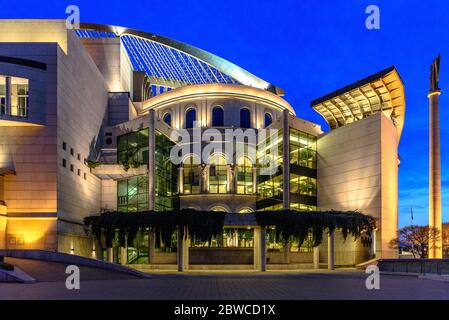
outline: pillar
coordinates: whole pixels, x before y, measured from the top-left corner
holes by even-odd
[[[253,168],[253,193],[256,194],[257,192],[257,167],[254,163]]]
[[[149,231],[148,242],[148,260],[151,265],[152,262],[153,264],[155,259],[156,237],[155,232],[153,231]]]
[[[258,271],[265,272],[266,270],[266,228],[258,227],[254,227],[254,232],[253,251],[254,249],[253,259],[254,269]]]
[[[285,244],[284,249],[284,262],[285,264],[289,264],[290,262],[289,255],[290,251],[290,247],[291,247],[290,243],[286,243],[288,244]]]
[[[286,108],[283,112],[283,209],[290,209],[290,168],[289,135],[289,112]]]
[[[313,265],[314,269],[319,269],[320,265],[319,266],[320,261],[319,256],[320,255],[319,246],[317,246],[313,248]]]
[[[334,232],[328,234],[328,270],[334,270],[334,249],[335,251],[334,244]]]
[[[11,115],[11,77],[6,77],[6,90],[5,92],[6,96],[5,103],[6,101],[5,108],[5,114],[7,115]]]
[[[372,231],[371,238],[371,254],[373,258],[376,258],[376,250],[377,252],[376,245],[377,238],[376,235],[377,229],[375,229]]]
[[[429,227],[438,229],[440,231],[440,235],[438,239],[431,239],[429,246],[429,258],[442,258],[442,238],[441,234],[442,228],[441,190],[440,146],[440,135],[439,112],[439,97],[442,91],[438,89],[428,94],[429,102]]]
[[[112,249],[112,247],[108,247],[106,251],[107,258],[107,262],[114,263],[113,247]]]
[[[128,261],[127,260],[128,256],[127,255],[127,247],[120,247],[120,261],[121,265],[126,265]]]
[[[156,165],[155,160],[155,152],[156,148],[155,137],[155,112],[152,108],[149,112],[149,148],[150,152],[149,153],[148,175],[149,185],[148,183],[149,191],[149,210],[151,211],[155,210],[155,169]]]
[[[179,194],[183,194],[184,192],[183,188],[184,184],[184,177],[183,173],[184,169],[182,165],[178,167],[178,188]],[[201,181],[200,182],[201,184]]]
[[[182,232],[178,231],[178,246],[177,253],[178,271],[180,272],[187,271],[189,268],[189,255],[190,239],[188,238],[188,234],[181,237],[181,233]],[[187,239],[185,238],[187,235]]]

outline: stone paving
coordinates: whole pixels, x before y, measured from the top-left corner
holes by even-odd
[[[422,279],[412,276],[403,276],[381,275],[380,290],[367,290],[365,286],[366,275],[362,271],[350,270],[322,271],[280,272],[268,272],[264,273],[252,272],[190,272],[182,274],[176,273],[155,273],[152,279],[140,279],[130,276],[92,268],[81,268],[81,290],[66,290],[65,285],[65,266],[49,265],[43,262],[35,262],[32,266],[28,265],[30,273],[37,278],[38,282],[34,284],[24,284],[4,283],[0,284],[0,300],[11,299],[133,299],[187,300],[202,299],[227,300],[243,300],[247,299],[258,300],[271,299],[275,300],[306,299],[449,299],[449,282]]]

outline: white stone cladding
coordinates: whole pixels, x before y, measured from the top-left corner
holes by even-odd
[[[397,150],[398,142],[397,131],[390,119],[380,113],[331,131],[318,139],[318,169],[317,173],[318,193],[318,207],[322,210],[356,210],[376,218],[378,225],[376,249],[377,257],[386,258],[396,257],[396,250],[390,248],[389,241],[396,237],[398,221],[397,217],[398,203],[397,199],[398,189],[398,160]],[[342,242],[336,242],[336,252],[339,246]]]

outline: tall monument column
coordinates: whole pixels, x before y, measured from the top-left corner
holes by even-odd
[[[429,227],[435,227],[441,232],[438,240],[432,240],[429,244],[429,258],[442,258],[442,238],[441,240],[442,222],[441,195],[441,179],[440,156],[440,141],[439,106],[439,97],[441,93],[441,90],[438,86],[440,62],[440,54],[431,64],[430,84],[430,88],[428,96],[429,100]]]

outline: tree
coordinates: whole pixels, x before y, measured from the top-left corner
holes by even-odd
[[[436,228],[431,228],[428,226],[407,226],[398,230],[398,238],[391,240],[390,244],[393,248],[397,248],[401,247],[412,253],[415,258],[419,257],[423,259],[428,257],[429,243],[435,243],[435,241],[440,239],[441,235],[440,231]]]

